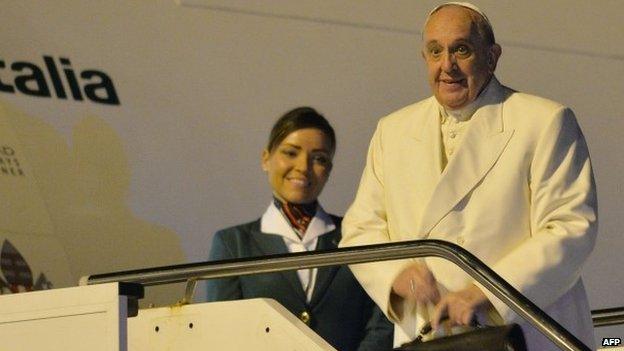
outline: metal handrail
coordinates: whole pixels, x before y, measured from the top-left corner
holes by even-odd
[[[561,349],[574,351],[590,349],[532,302],[520,293],[490,268],[468,251],[450,242],[438,240],[416,240],[402,242],[342,248],[331,250],[267,256],[241,259],[203,262],[94,275],[81,278],[80,285],[87,285],[121,281],[141,283],[145,285],[154,285],[201,279],[206,279],[318,267],[432,256],[446,259],[456,264],[523,318],[529,322]]]
[[[615,325],[624,324],[624,307],[620,307],[618,308],[612,308],[593,310],[591,310],[594,327],[599,327]]]

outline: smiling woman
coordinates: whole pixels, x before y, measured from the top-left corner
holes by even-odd
[[[328,121],[311,107],[300,107],[287,112],[273,126],[267,146],[262,153],[262,168],[266,172],[273,194],[273,199],[260,219],[217,232],[214,237],[210,254],[210,260],[234,259],[284,253],[334,249],[341,238],[341,218],[325,212],[317,200],[330,175],[336,144],[335,133]],[[364,291],[346,265],[320,268],[208,280],[208,301],[230,300],[265,297],[275,299],[338,350],[378,350],[391,349],[392,343],[393,327]]]
[[[295,204],[308,204],[316,201],[328,179],[332,166],[332,160],[335,149],[335,134],[329,123],[313,109],[304,107],[293,110],[278,120],[274,127],[267,148],[262,153],[262,167],[267,174],[275,197],[284,202]]]

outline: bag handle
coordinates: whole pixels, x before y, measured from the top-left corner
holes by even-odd
[[[419,333],[413,341],[416,342],[421,342],[423,338],[431,332],[433,328],[431,324],[431,321],[427,321],[419,331]],[[469,325],[476,328],[480,328],[484,326],[478,322],[478,319],[474,315]],[[439,322],[443,322],[449,319],[449,315],[443,315]]]

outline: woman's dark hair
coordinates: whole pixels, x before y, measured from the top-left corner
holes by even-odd
[[[320,130],[329,138],[330,144],[330,150],[333,154],[336,148],[336,139],[334,130],[326,119],[314,109],[310,107],[299,107],[287,112],[276,121],[271,130],[267,146],[267,150],[271,152],[291,133],[298,130],[308,128],[314,128]]]

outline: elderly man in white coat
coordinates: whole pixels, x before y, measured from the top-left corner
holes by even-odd
[[[434,96],[399,110],[380,120],[370,144],[366,165],[355,200],[344,217],[342,247],[421,239],[440,239],[456,243],[474,254],[588,346],[594,347],[593,330],[588,302],[580,275],[581,268],[593,248],[597,230],[597,209],[595,185],[586,143],[572,111],[556,102],[512,90],[501,85],[493,75],[502,49],[495,42],[490,22],[480,9],[469,3],[447,3],[434,9],[428,17],[423,35],[423,55],[428,71],[429,82]],[[530,351],[558,350],[554,344],[456,266],[437,257],[354,265],[352,270],[367,292],[395,323],[395,345],[414,338],[420,326],[430,319],[437,328],[442,315],[448,315],[451,325],[464,326],[476,316],[483,324],[520,322]]]

